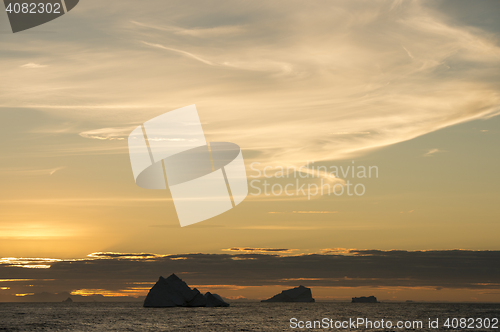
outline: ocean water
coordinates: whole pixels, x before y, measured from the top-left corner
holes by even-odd
[[[500,317],[500,304],[449,304],[393,303],[365,304],[353,303],[232,303],[229,308],[143,308],[141,303],[0,303],[0,331],[329,331],[363,331],[367,330],[386,331],[500,331],[498,322],[495,327],[494,321]],[[345,328],[326,328],[317,325],[315,329],[306,328],[307,321],[333,322],[338,324],[358,319],[368,319],[374,324],[371,329],[363,325]],[[423,327],[415,325],[407,329],[376,327],[374,322],[383,320],[387,325],[387,319],[393,323],[409,321],[410,323],[422,321]],[[429,318],[434,321],[438,319],[439,328],[428,328]],[[450,329],[443,326],[447,318],[455,319],[455,329],[450,319]],[[466,327],[460,327],[460,318],[467,318]],[[296,326],[290,323],[291,318],[296,318]],[[483,328],[488,323],[491,328]],[[304,328],[299,328],[300,324],[304,324]]]

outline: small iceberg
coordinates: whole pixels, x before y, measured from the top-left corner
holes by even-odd
[[[262,300],[261,302],[315,302],[314,297],[313,299],[311,289],[300,285],[301,286],[291,289],[285,290],[278,294],[266,300]]]
[[[364,297],[364,296],[362,297],[353,297],[352,299],[352,303],[380,303],[376,300],[378,299],[374,296]]]

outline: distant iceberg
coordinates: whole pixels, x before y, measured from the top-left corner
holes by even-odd
[[[150,290],[143,304],[144,307],[204,307],[225,307],[230,306],[219,295],[208,292],[203,296],[196,288],[192,289],[181,279],[174,274],[165,279],[161,276],[154,286]]]
[[[367,297],[353,297],[352,299],[352,303],[380,303],[376,300],[378,299],[374,296],[371,296]]]
[[[300,285],[301,286],[291,289],[282,291],[281,293],[274,296],[266,300],[262,300],[261,302],[315,302],[314,298],[312,298],[312,294],[311,289]]]

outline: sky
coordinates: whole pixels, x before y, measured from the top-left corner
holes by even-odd
[[[160,275],[177,274],[189,283],[233,299],[262,299],[299,284],[312,287],[314,296],[323,300],[349,300],[351,296],[374,295],[384,300],[457,301],[500,302],[498,221],[500,117],[500,25],[497,19],[500,9],[497,1],[485,1],[473,6],[469,1],[336,1],[296,2],[201,1],[196,4],[179,1],[113,1],[83,1],[69,13],[40,27],[12,34],[6,15],[0,15],[0,139],[0,272],[0,301],[19,301],[78,296],[101,295],[108,299],[144,296]],[[133,180],[126,138],[134,128],[157,115],[195,103],[207,140],[238,143],[244,154],[250,195],[232,211],[181,229],[169,191],[140,189]],[[323,185],[343,189],[343,193],[318,194]],[[381,263],[389,269],[365,269],[365,265]],[[261,277],[242,272],[253,268],[263,271]],[[280,169],[303,169],[283,177]],[[291,196],[278,189],[291,185]],[[400,262],[410,266],[398,272]],[[451,271],[439,271],[449,263]],[[114,287],[107,281],[120,279]]]

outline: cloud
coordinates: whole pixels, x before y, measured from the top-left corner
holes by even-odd
[[[215,64],[214,63],[201,57],[186,51],[181,50],[173,48],[162,46],[164,45],[159,44],[144,42],[142,42],[146,45],[153,47],[175,52],[183,55],[203,63],[209,65],[213,66]]]
[[[343,248],[326,248],[321,251],[322,254],[335,254],[348,255],[355,254],[355,251],[351,250],[353,249]]]
[[[76,206],[97,206],[101,205],[110,206],[120,206],[134,204],[138,204],[142,205],[148,203],[154,203],[172,201],[172,198],[160,198],[152,197],[148,198],[140,197],[118,197],[120,196],[112,197],[107,196],[105,197],[91,197],[69,198],[58,198],[36,199],[10,199],[0,200],[0,202],[5,204],[34,205],[43,205]]]
[[[292,211],[292,213],[305,214],[327,214],[338,213],[338,211]]]
[[[146,253],[126,253],[106,252],[96,252],[88,255],[86,256],[90,258],[103,259],[107,259],[111,258],[120,259],[147,259],[161,257],[163,256],[159,255]]]
[[[49,67],[47,65],[43,65],[35,63],[30,62],[30,63],[25,64],[19,67],[23,68],[34,69]]]
[[[8,225],[0,225],[0,240],[34,240],[47,239],[52,240],[72,237],[76,234],[82,235],[88,231],[79,229],[71,225],[65,225],[65,227],[49,222],[24,222]]]
[[[227,226],[222,225],[216,225],[210,224],[198,223],[191,226],[190,227],[191,229],[196,228],[223,228]],[[178,224],[159,224],[155,225],[149,225],[149,227],[166,228],[179,228]]]
[[[35,77],[28,80],[11,59],[4,59],[5,68],[0,86],[2,107],[37,107],[58,117],[89,121],[98,128],[102,123],[121,128],[134,123],[139,124],[163,112],[193,103],[197,104],[206,134],[211,140],[236,142],[245,150],[259,151],[261,163],[303,164],[307,160],[329,160],[355,157],[373,149],[402,142],[451,125],[499,114],[500,49],[491,33],[459,22],[451,23],[445,14],[425,2],[372,1],[368,4],[351,1],[328,6],[321,2],[305,7],[298,3],[289,3],[285,11],[279,3],[263,4],[236,2],[217,9],[206,2],[198,2],[199,12],[193,14],[191,5],[175,3],[175,14],[168,26],[163,25],[164,17],[172,12],[171,4],[162,2],[136,10],[135,1],[125,1],[94,5],[80,15],[92,15],[92,20],[83,20],[74,28],[87,33],[89,38],[75,39],[72,31],[62,31],[55,40],[43,40],[47,47],[42,50],[26,42],[22,45],[2,40],[2,48],[17,52],[29,65],[35,55],[39,62],[58,61],[57,68],[51,66],[43,80]],[[124,138],[111,133],[89,132],[85,137],[108,139]],[[148,22],[130,21],[130,13],[148,18]],[[154,52],[155,47],[168,52]]]
[[[233,300],[249,300],[246,297],[242,296],[229,296],[225,298],[227,298],[227,299],[235,301]]]
[[[230,67],[238,69],[247,70],[269,72],[276,72],[281,73],[288,74],[292,72],[292,66],[288,63],[276,61],[263,60],[241,61],[231,61],[217,62],[211,61],[203,57],[183,50],[167,47],[160,44],[155,43],[151,43],[143,41],[143,43],[149,46],[158,48],[169,51],[175,52],[203,63],[210,66],[223,66]]]
[[[434,149],[430,149],[430,150],[422,156],[427,157],[429,157],[437,153],[440,153],[445,151],[435,148]]]
[[[59,167],[42,169],[24,168],[6,168],[0,169],[1,172],[5,174],[16,174],[25,176],[29,176],[52,175],[61,170],[66,168],[65,166],[61,166]]]
[[[52,175],[56,173],[56,172],[65,168],[66,167],[59,167],[52,169],[49,174]]]
[[[338,229],[338,227],[318,226],[306,226],[274,225],[256,225],[254,226],[244,226],[238,227],[235,229],[250,230],[287,230],[296,231],[315,230]]]
[[[227,249],[223,249],[223,251],[240,252],[266,252],[285,253],[289,253],[296,250],[297,249],[293,249],[273,248],[250,248],[235,247]]]
[[[0,264],[2,264],[10,266],[22,266],[29,263],[51,263],[59,261],[63,261],[61,259],[43,258],[20,258],[10,257],[6,257],[4,258],[0,258]]]
[[[300,211],[282,212],[276,212],[272,211],[267,213],[272,214],[280,214],[285,213],[302,214],[331,214],[338,213],[338,211]]]
[[[82,289],[70,293],[65,291],[56,293],[47,292],[33,293],[16,293],[15,296],[23,302],[61,302],[69,298],[76,302],[134,302],[143,300],[143,298],[137,298],[126,294],[109,292],[103,289],[96,289],[92,290]]]
[[[82,290],[104,290],[110,294],[129,294],[144,295],[158,277],[176,273],[191,285],[231,285],[231,288],[269,286],[278,285],[283,288],[306,282],[309,287],[424,287],[450,289],[467,289],[493,291],[500,289],[500,268],[493,263],[500,259],[500,251],[445,250],[416,251],[347,249],[343,248],[327,249],[321,254],[281,255],[282,251],[288,253],[291,249],[275,248],[238,248],[227,249],[233,254],[192,254],[162,255],[146,253],[94,253],[83,259],[63,259],[57,260],[26,258],[1,259],[0,264],[0,287],[11,287],[5,292],[18,293],[30,293],[34,289],[42,289],[55,293]],[[18,268],[23,265],[39,265],[50,265],[50,269]]]
[[[128,127],[108,128],[104,128],[86,131],[80,132],[79,134],[81,137],[102,140],[125,140],[128,136],[137,126],[130,126]]]
[[[175,26],[168,26],[154,25],[146,23],[135,21],[131,21],[131,23],[144,28],[152,29],[162,31],[171,32],[179,35],[201,37],[199,38],[215,37],[223,35],[233,34],[237,34],[243,32],[244,28],[241,26],[236,25],[230,26],[224,26],[208,28],[198,28],[186,29],[181,27]]]

